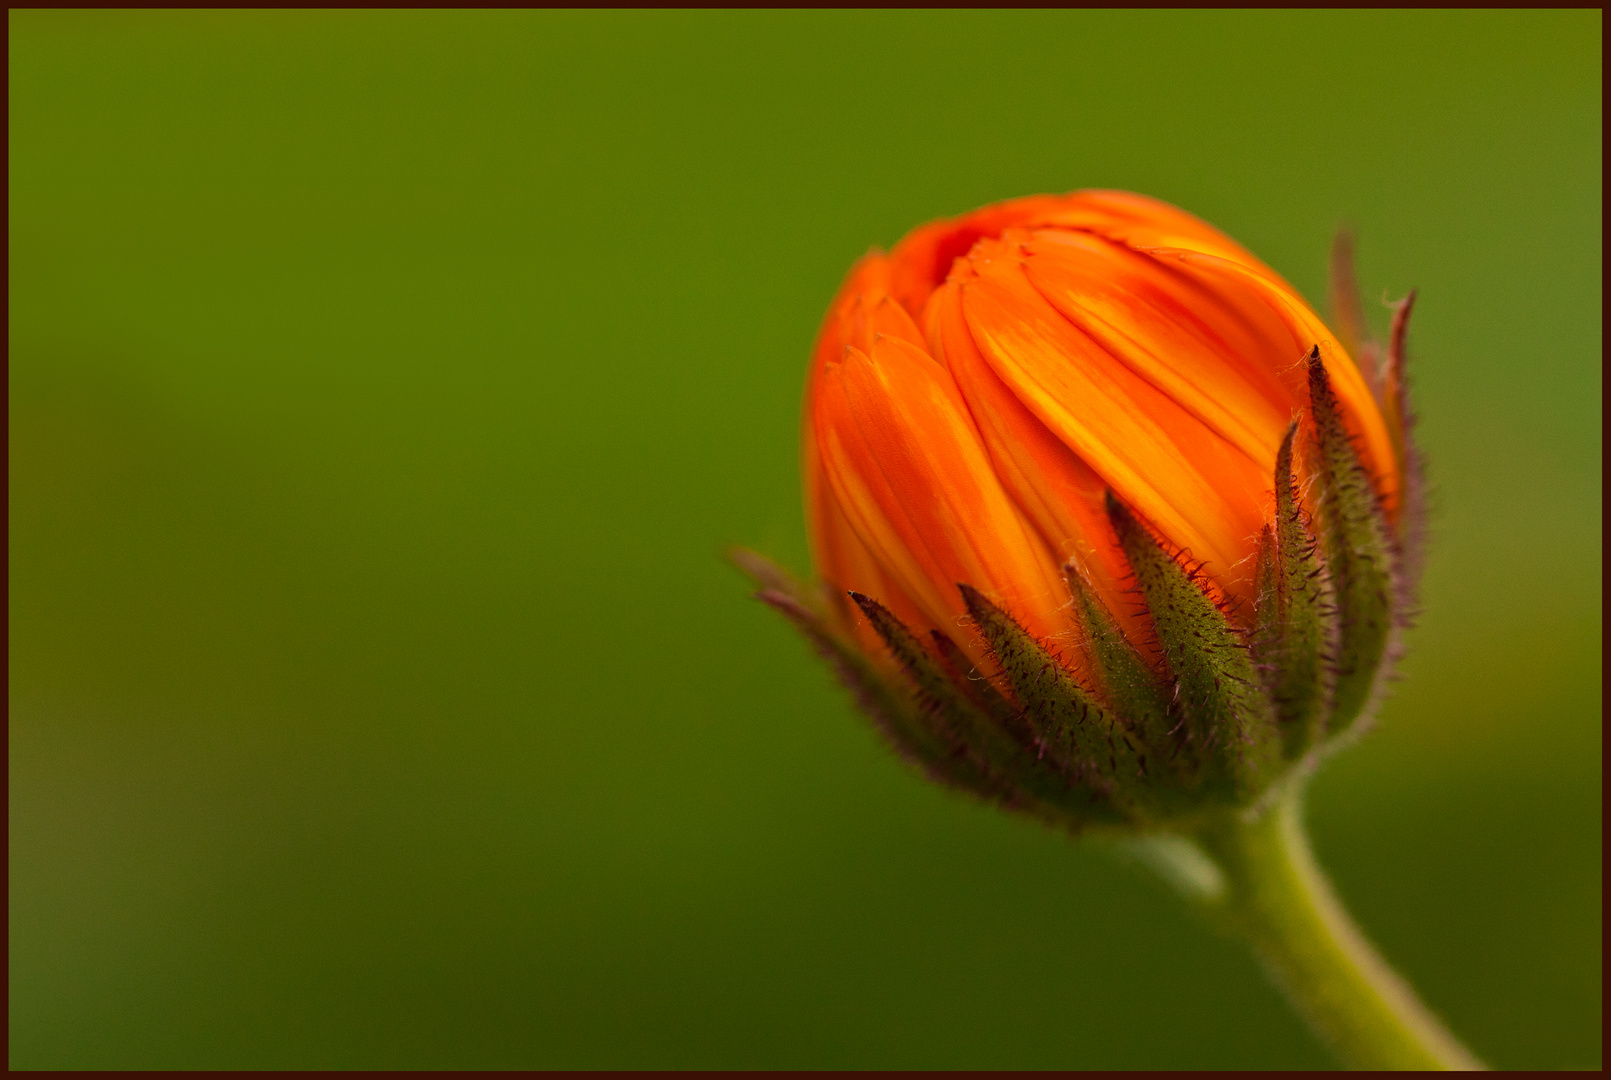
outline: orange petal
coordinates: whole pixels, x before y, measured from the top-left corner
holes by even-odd
[[[947,346],[944,359],[970,409],[1003,486],[1048,543],[1059,562],[1073,559],[1111,610],[1120,617],[1136,642],[1150,637],[1150,628],[1138,611],[1128,584],[1128,570],[1103,506],[1107,484],[1024,406],[978,352],[963,320],[957,283],[949,283],[932,295],[924,314],[931,323],[931,337]]]
[[[1072,194],[1056,214],[1033,220],[1033,224],[1055,225],[1087,231],[1138,248],[1168,247],[1202,252],[1237,261],[1256,268],[1274,278],[1275,274],[1249,252],[1216,228],[1177,207],[1159,200],[1124,191],[1089,189]]]
[[[937,286],[944,281],[955,259],[965,256],[979,239],[997,237],[1005,229],[1023,225],[1057,214],[1072,197],[1043,195],[1016,199],[990,205],[957,218],[940,220],[916,228],[903,237],[891,253],[890,292],[909,312],[919,313]]]
[[[885,645],[866,618],[848,602],[847,591],[853,590],[877,599],[914,632],[921,635],[935,625],[916,605],[884,570],[856,533],[828,485],[819,459],[814,470],[821,490],[816,513],[810,520],[812,548],[816,558],[818,575],[843,626],[856,638],[865,654],[891,662]]]
[[[1145,254],[1086,233],[1044,229],[1026,235],[1022,247],[1027,278],[1056,309],[1114,356],[1272,472],[1281,438],[1298,404],[1261,355],[1267,343],[1248,334],[1202,287]]]
[[[1358,444],[1365,463],[1389,512],[1396,514],[1400,482],[1397,460],[1385,418],[1359,369],[1340,342],[1300,296],[1276,278],[1269,277],[1246,265],[1194,252],[1160,250],[1154,253],[1160,259],[1173,259],[1219,284],[1224,293],[1239,288],[1279,318],[1287,334],[1289,359],[1280,372],[1295,384],[1303,387],[1301,402],[1308,403],[1303,360],[1313,346],[1319,345],[1333,389],[1342,406],[1347,425]]]
[[[1226,588],[1245,594],[1238,580],[1247,570],[1240,565],[1252,552],[1272,499],[1268,471],[1122,362],[1058,312],[1027,280],[1017,248],[981,240],[968,260],[976,277],[958,283],[966,324],[981,354],[1019,400],[1124,499],[1173,542],[1210,563],[1210,571]]]
[[[846,604],[845,590],[855,589],[879,600],[914,630],[926,629],[917,607],[894,585],[854,533],[828,487],[816,441],[812,411],[826,365],[839,360],[849,346],[869,350],[876,335],[881,333],[919,343],[923,338],[908,314],[887,295],[890,261],[876,251],[864,257],[851,270],[832,303],[819,335],[807,381],[801,439],[802,483],[806,518],[819,577],[829,588],[835,609],[857,636],[870,656],[883,656],[886,650],[864,618]]]
[[[813,350],[813,359],[807,382],[807,401],[814,395],[817,377],[825,364],[838,361],[847,347],[853,346],[865,352],[870,351],[874,335],[881,333],[922,345],[922,335],[906,310],[890,298],[889,284],[894,265],[889,258],[878,252],[870,252],[853,266],[829,307]]]
[[[1164,246],[1198,251],[1236,259],[1276,277],[1250,253],[1210,225],[1170,204],[1128,192],[1092,189],[1060,195],[1031,196],[989,205],[956,218],[936,221],[910,231],[890,253],[889,290],[912,314],[920,311],[931,293],[944,281],[955,259],[966,256],[978,240],[999,238],[1006,229],[1052,226],[1079,229],[1141,248]]]
[[[921,349],[893,337],[878,337],[870,355],[851,347],[842,361],[828,367],[816,405],[816,435],[829,487],[858,537],[892,579],[934,626],[951,632],[966,613],[955,585],[966,582],[991,595],[1036,634],[1050,639],[1070,629],[1060,609],[1067,599],[1050,552],[1021,516],[996,477],[975,426],[951,376]],[[980,641],[967,642],[976,659],[983,655]]]

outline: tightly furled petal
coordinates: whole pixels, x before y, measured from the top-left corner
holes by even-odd
[[[1275,274],[1234,241],[1199,219],[1159,200],[1122,191],[1090,190],[1059,196],[1032,196],[990,205],[958,218],[938,221],[913,229],[890,253],[889,287],[892,295],[911,312],[919,312],[931,293],[945,280],[955,259],[966,256],[978,240],[999,237],[1008,230],[1047,227],[1085,232],[1139,249],[1165,247],[1196,251],[1238,261],[1276,278]]]
[[[806,507],[826,608],[809,588],[761,565],[762,598],[786,613],[833,662],[896,748],[942,781],[1074,829],[1176,825],[1225,808],[1249,809],[1290,770],[1308,768],[1323,745],[1356,730],[1380,694],[1412,574],[1418,484],[1398,369],[1374,392],[1336,336],[1276,272],[1206,223],[1161,202],[1121,192],[1091,191],[1014,200],[914,230],[887,255],[871,253],[856,264],[828,310],[808,374],[802,445]],[[1402,317],[1390,355],[1402,360]]]
[[[1277,336],[1273,353],[1300,349],[1304,356],[1318,345],[1349,428],[1377,488],[1377,494],[1391,514],[1396,511],[1402,469],[1380,405],[1354,362],[1337,338],[1307,304],[1281,280],[1240,263],[1194,252],[1161,250],[1154,253],[1160,260],[1173,260],[1218,288],[1220,295],[1240,301],[1251,315],[1260,309],[1278,318],[1285,337]],[[1308,371],[1302,360],[1278,365],[1277,370],[1294,388],[1295,397],[1306,400],[1303,389]]]
[[[931,297],[925,312],[931,351],[948,367],[968,403],[1002,483],[1060,561],[1073,560],[1111,610],[1119,612],[1136,637],[1145,637],[1149,630],[1126,596],[1128,570],[1111,534],[1104,506],[1107,483],[1036,417],[991,368],[974,343],[961,314],[959,283],[949,283]]]
[[[1109,493],[1130,508],[1218,599],[1241,625],[1250,626],[1259,537],[1272,520],[1277,456],[1290,423],[1306,415],[1310,394],[1305,358],[1318,345],[1347,431],[1385,512],[1396,513],[1400,464],[1381,409],[1342,345],[1291,287],[1241,246],[1192,215],[1155,200],[1115,190],[1016,199],[913,230],[887,255],[871,253],[854,266],[825,318],[808,378],[803,463],[807,514],[820,575],[837,599],[840,618],[875,653],[878,635],[842,600],[847,589],[873,597],[914,630],[943,630],[980,656],[979,636],[955,629],[965,610],[955,586],[965,583],[991,596],[1043,641],[1073,645],[1063,659],[1078,671],[1088,664],[1058,573],[1070,563],[1135,644],[1157,661],[1153,625],[1105,510]],[[1302,506],[1312,513],[1309,439],[1294,461]]]
[[[1019,239],[1025,272],[1031,283],[1067,319],[1103,346],[1113,358],[1126,365],[1261,465],[1274,462],[1282,428],[1299,402],[1276,375],[1267,345],[1221,307],[1212,293],[1148,255],[1086,233],[1040,229]]]
[[[839,362],[829,362],[823,370],[814,412],[816,445],[832,497],[868,550],[926,618],[927,627],[951,630],[966,611],[956,587],[964,581],[1012,606],[1036,634],[1051,637],[1066,627],[1059,612],[1065,598],[1050,551],[1024,520],[998,480],[970,414],[950,374],[922,349],[896,337],[874,336],[870,354],[851,345]]]
[[[870,655],[879,655],[877,634],[862,619],[852,619],[844,598],[850,590],[877,597],[903,621],[916,626],[924,621],[918,608],[897,585],[858,536],[831,493],[816,442],[814,417],[808,408],[802,422],[802,478],[807,524],[821,579],[829,586],[829,595],[841,619],[847,622]],[[920,343],[922,337],[905,310],[891,300],[888,293],[889,259],[876,253],[862,258],[848,275],[820,331],[807,381],[806,401],[815,400],[822,375],[830,360],[837,362],[849,346],[870,350],[874,334],[888,334]]]
[[[966,326],[984,359],[1030,411],[1128,503],[1134,506],[1175,544],[1212,563],[1218,573],[1228,572],[1244,558],[1260,528],[1269,489],[1268,471],[1110,353],[1100,343],[1066,319],[1029,281],[1016,246],[981,240],[956,274]]]

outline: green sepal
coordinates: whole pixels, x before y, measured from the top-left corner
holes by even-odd
[[[1254,654],[1281,728],[1285,755],[1290,761],[1302,756],[1320,736],[1329,681],[1323,658],[1328,627],[1324,609],[1324,572],[1316,551],[1316,541],[1305,522],[1293,471],[1293,450],[1298,424],[1290,424],[1280,447],[1274,475],[1275,525],[1262,531],[1257,555]]]
[[[913,684],[920,707],[931,718],[937,730],[972,757],[980,772],[988,778],[990,790],[1005,797],[1015,789],[1014,776],[1023,768],[1021,747],[992,717],[967,697],[911,630],[877,600],[853,591],[847,593],[873,626]]]
[[[1094,805],[1125,800],[1145,781],[1127,730],[1075,679],[1071,673],[1010,615],[966,583],[958,586],[970,613],[1022,707],[1036,757],[1066,782],[1091,791]]]
[[[1393,568],[1395,588],[1395,617],[1401,625],[1407,625],[1417,609],[1420,578],[1424,564],[1426,533],[1426,505],[1424,463],[1414,436],[1416,417],[1409,396],[1407,377],[1407,339],[1410,319],[1418,293],[1413,289],[1394,309],[1389,343],[1385,408],[1396,440],[1400,470],[1400,492],[1396,533],[1397,553]]]
[[[1109,491],[1106,509],[1146,604],[1174,686],[1173,704],[1183,726],[1183,753],[1196,764],[1198,789],[1205,798],[1237,804],[1250,802],[1273,780],[1280,752],[1278,732],[1247,647],[1238,631],[1196,580]]]
[[[1253,636],[1256,654],[1263,640],[1279,632],[1279,617],[1277,574],[1274,532],[1272,527],[1266,523],[1261,529],[1255,557],[1255,628]]]
[[[996,689],[987,679],[970,677],[973,666],[970,660],[949,636],[938,630],[932,630],[931,635],[939,661],[954,685],[977,707],[999,725],[1010,731],[1025,723],[1021,712]]]
[[[1020,749],[1016,771],[1023,796],[1056,807],[1065,820],[1071,817],[1074,827],[1086,821],[1109,822],[1115,817],[1110,802],[1092,797],[1094,792],[1086,788],[1070,788],[1068,777],[1048,765],[1036,750],[1036,734],[1025,711],[1006,698],[987,679],[971,677],[973,665],[951,638],[938,629],[930,633],[942,664],[955,685],[1003,731],[1007,732]]]
[[[985,781],[981,793],[1010,807],[1077,829],[1082,823],[1113,820],[1115,816],[1109,803],[1087,788],[1073,786],[1066,777],[1047,767],[1030,751],[1028,734],[1021,711],[1013,708],[997,692],[999,718],[972,700],[933,657],[924,649],[919,638],[885,607],[867,596],[852,592],[850,596],[866,615],[917,688],[922,715],[955,741],[959,755],[965,755]]]
[[[889,649],[891,654],[912,681],[919,703],[927,709],[938,714],[948,727],[961,733],[968,725],[961,715],[967,711],[978,711],[962,695],[946,674],[928,653],[918,638],[891,612],[878,601],[851,590],[848,595],[866,617]]]
[[[1336,613],[1336,642],[1332,660],[1334,685],[1327,727],[1332,734],[1342,730],[1355,720],[1371,696],[1394,620],[1393,561],[1386,518],[1374,488],[1345,427],[1317,346],[1307,358],[1314,436],[1314,471],[1317,481],[1321,546]]]
[[[1164,682],[1125,635],[1114,616],[1071,561],[1062,568],[1073,602],[1073,612],[1086,644],[1085,654],[1091,666],[1097,692],[1110,710],[1125,720],[1141,745],[1138,765],[1154,784],[1168,785],[1180,767],[1178,739]]]
[[[945,786],[961,788],[987,799],[1000,797],[990,778],[966,753],[959,740],[936,723],[911,694],[873,667],[857,647],[833,629],[816,592],[761,556],[742,548],[728,552],[733,563],[762,587],[753,596],[784,616],[828,663],[839,681],[849,690],[858,709],[871,720],[876,730],[899,756]]]

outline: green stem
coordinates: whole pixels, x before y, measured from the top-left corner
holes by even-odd
[[[1464,1048],[1377,953],[1340,904],[1313,857],[1301,821],[1301,784],[1295,783],[1260,816],[1228,815],[1201,829],[1195,838],[1212,856],[1221,874],[1199,853],[1194,866],[1187,844],[1177,839],[1159,846],[1149,857],[1175,880],[1251,943],[1273,979],[1318,1035],[1335,1049],[1347,1067],[1356,1069],[1473,1070],[1485,1067]]]

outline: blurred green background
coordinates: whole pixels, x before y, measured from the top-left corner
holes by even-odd
[[[9,23],[10,1059],[12,1066],[1321,1067],[1328,1062],[1237,943],[1220,938],[1144,872],[1103,851],[927,788],[884,753],[809,652],[718,557],[730,541],[806,566],[795,462],[799,387],[818,318],[850,261],[922,221],[1016,194],[1112,185],[1173,200],[1230,232],[1319,301],[1332,230],[1352,221],[1370,300],[1419,287],[1412,365],[1438,490],[1425,616],[1379,731],[1322,773],[1310,802],[1317,850],[1364,927],[1477,1052],[1500,1066],[1599,1066],[1601,999],[1601,22],[1599,13],[1262,14],[1094,13],[137,14],[12,12]]]

